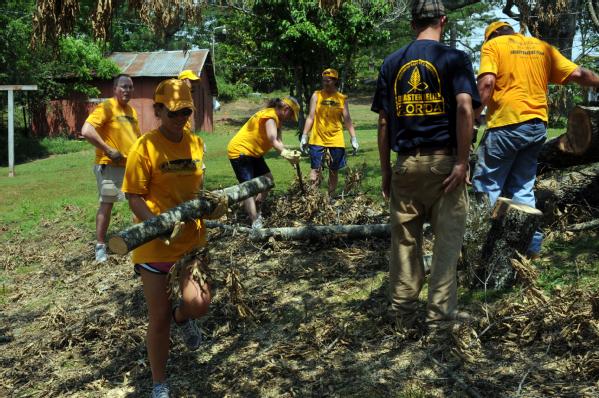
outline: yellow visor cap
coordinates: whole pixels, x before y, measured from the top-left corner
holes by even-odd
[[[178,77],[178,79],[182,80],[187,79],[194,81],[196,80],[200,80],[200,77],[195,74],[192,70],[185,70],[181,71]]]
[[[168,110],[174,112],[182,109],[189,108],[195,110],[190,89],[182,80],[176,79],[169,79],[160,82],[155,91],[154,96],[154,102],[163,104]]]
[[[333,78],[338,79],[338,74],[337,70],[331,68],[327,68],[322,72],[322,76],[325,77],[329,77]]]
[[[298,121],[299,110],[300,110],[299,104],[297,100],[293,97],[289,96],[282,99],[282,101],[286,104],[292,109],[294,116],[294,121]]]

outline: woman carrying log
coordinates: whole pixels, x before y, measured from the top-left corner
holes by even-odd
[[[189,87],[181,80],[171,79],[160,82],[154,94],[154,112],[161,122],[159,127],[142,135],[133,146],[127,161],[123,189],[127,196],[131,210],[140,223],[185,201],[194,199],[203,186],[203,164],[204,146],[201,139],[184,128],[194,108]],[[187,347],[192,350],[197,349],[201,341],[201,334],[194,320],[206,314],[211,299],[210,288],[207,284],[200,286],[191,276],[188,270],[183,270],[180,281],[181,299],[172,308],[167,291],[167,274],[175,262],[192,249],[205,245],[205,229],[202,220],[177,225],[169,243],[162,239],[155,239],[133,250],[132,258],[135,270],[141,277],[148,309],[149,321],[146,341],[153,382],[152,397],[169,397],[169,391],[166,382],[166,365],[169,352],[169,337],[171,320],[175,322],[184,337]]]
[[[278,151],[280,155],[294,165],[299,164],[300,152],[291,150],[285,148],[282,141],[281,126],[283,121],[298,121],[299,105],[296,99],[292,97],[286,97],[282,99],[278,98],[270,101],[265,108],[255,113],[244,125],[231,140],[227,147],[228,157],[239,183],[264,175],[273,178],[269,168],[266,163],[263,156],[272,148]],[[266,191],[244,201],[244,208],[250,219],[252,228],[262,228],[263,222],[258,206],[264,201],[268,192]]]

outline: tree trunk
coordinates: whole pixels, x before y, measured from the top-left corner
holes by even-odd
[[[176,221],[188,221],[201,218],[205,215],[210,213],[215,209],[217,205],[216,201],[212,201],[205,198],[199,198],[185,202],[154,217],[141,223],[136,224],[110,238],[109,243],[109,247],[114,253],[121,254],[125,254],[134,249],[158,237],[171,233]],[[219,191],[215,191],[216,194],[225,194],[228,200],[228,204],[238,202],[268,190],[274,187],[274,182],[266,176],[262,176],[248,181],[232,187],[229,187]]]
[[[595,106],[577,106],[569,113],[567,129],[565,133],[546,142],[543,147],[538,157],[540,174],[552,169],[558,169],[575,165],[599,161],[599,107]]]
[[[541,223],[543,213],[535,208],[499,197],[490,216],[490,225],[488,230],[478,236],[478,242],[470,242],[471,251],[463,254],[463,261],[471,274],[471,282],[473,286],[498,289],[510,286],[515,280],[515,273],[511,264],[511,260],[517,257],[517,252],[525,255],[534,233]]]
[[[251,240],[258,241],[268,240],[271,236],[279,240],[320,240],[326,238],[336,238],[355,239],[372,238],[376,237],[381,238],[388,238],[392,232],[389,224],[370,224],[368,225],[313,225],[301,227],[266,228],[262,229],[251,230],[249,235]]]
[[[542,176],[537,182],[535,191],[536,201],[536,206],[546,214],[546,223],[551,223],[555,214],[555,210],[570,204],[581,204],[586,203],[592,206],[599,206],[599,162],[588,165],[574,166],[564,170],[552,172]]]

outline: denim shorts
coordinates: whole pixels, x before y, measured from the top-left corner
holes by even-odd
[[[326,147],[315,145],[309,145],[309,152],[311,164],[311,169],[319,169],[322,167],[327,167],[332,171],[336,171],[345,167],[346,165],[346,161],[345,148],[335,147]],[[327,148],[331,158],[329,165],[325,164],[323,166],[325,151]]]
[[[263,175],[270,173],[270,170],[265,161],[263,157],[257,158],[246,156],[241,154],[238,158],[234,159],[230,159],[230,162],[237,178],[240,183],[244,182]]]

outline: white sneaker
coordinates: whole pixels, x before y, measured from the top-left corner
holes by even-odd
[[[169,398],[169,389],[166,383],[156,383],[158,384],[154,384],[151,396],[151,398]]]
[[[259,229],[263,228],[263,219],[261,215],[252,223],[251,229]]]
[[[106,262],[108,259],[108,257],[105,244],[101,244],[97,243],[95,247],[95,260],[100,263],[102,262]]]

